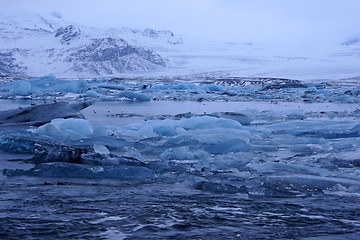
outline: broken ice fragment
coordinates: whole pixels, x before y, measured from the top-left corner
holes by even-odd
[[[102,154],[107,155],[105,154],[110,154],[110,151],[102,144],[98,142],[96,142],[93,147],[96,154],[97,153]]]
[[[130,100],[141,101],[150,101],[150,98],[148,96],[141,94],[125,90],[126,91],[121,92],[119,95],[119,97],[126,98]]]

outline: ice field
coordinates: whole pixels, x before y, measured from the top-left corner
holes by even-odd
[[[331,235],[354,240],[359,237],[360,217],[358,210],[360,191],[360,89],[356,79],[340,81],[301,81],[286,79],[259,78],[169,79],[159,81],[152,79],[98,79],[69,81],[48,76],[29,80],[5,81],[0,86],[0,157],[1,161],[0,228],[4,238],[30,236],[73,238],[80,235],[90,238],[141,239],[147,235],[151,239],[171,238],[180,239],[212,239],[253,239],[259,236],[264,239],[281,239],[298,238],[325,239]]]

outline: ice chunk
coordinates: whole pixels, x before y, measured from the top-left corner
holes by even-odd
[[[94,147],[94,149],[95,153],[104,154],[110,154],[110,151],[102,144],[98,142],[96,142],[93,147]]]
[[[22,175],[44,177],[55,177],[57,178],[61,177],[84,178],[108,178],[131,179],[142,179],[153,178],[156,176],[152,171],[145,167],[137,166],[130,166],[126,165],[101,167],[100,172],[98,166],[84,165],[65,163],[42,163],[44,164],[39,164],[32,168],[28,170],[12,169],[4,169],[3,174],[7,176],[20,176]]]
[[[15,132],[0,132],[0,150],[7,151],[5,152],[20,153],[34,153],[35,149],[36,140],[39,140],[36,135],[32,133],[27,131],[22,131],[18,130]]]
[[[247,166],[259,172],[266,172],[270,173],[275,172],[279,172],[296,173],[309,174],[321,176],[326,176],[330,174],[329,170],[320,168],[312,167],[304,165],[298,164],[291,164],[276,162],[266,162],[264,163],[251,163],[247,164]]]
[[[284,176],[268,176],[267,181],[273,184],[280,186],[285,186],[289,185],[306,188],[319,189],[329,189],[337,185],[340,185],[347,188],[351,187],[360,187],[360,182],[357,180],[344,178],[328,177],[317,176],[309,175],[302,175],[298,175]]]
[[[199,86],[201,87],[208,91],[213,91],[215,92],[224,91],[224,87],[219,85],[213,84],[204,84]]]
[[[241,114],[243,113],[231,112],[222,112],[224,113],[213,114],[216,116],[223,118],[231,119],[237,121],[243,125],[249,125],[254,119],[254,117],[249,115]]]
[[[193,83],[174,83],[176,84],[172,84],[170,87],[170,89],[181,90],[193,90],[197,88],[197,86]]]
[[[241,187],[237,187],[226,183],[221,183],[207,182],[203,181],[196,184],[195,183],[195,188],[201,190],[213,192],[218,193],[247,193],[247,189],[245,186]]]
[[[131,125],[120,130],[121,134],[124,135],[132,137],[141,139],[142,138],[147,138],[159,136],[152,130],[154,130],[152,125],[150,124],[148,124],[144,125],[140,124],[138,125]]]
[[[22,96],[27,96],[33,93],[33,91],[30,83],[28,82],[24,82],[22,83],[15,87],[17,88],[9,89],[9,95],[13,96],[17,95]]]
[[[173,137],[175,138],[167,140],[174,142],[182,142],[188,145],[190,143],[195,141],[204,145],[204,150],[210,153],[223,153],[243,151],[247,151],[254,148],[251,146],[250,141],[253,134],[246,130],[239,122],[233,120],[206,116],[199,117],[183,118],[179,120],[166,119],[162,121],[158,121],[152,120],[123,127],[120,132],[124,135],[139,138],[152,137],[156,136]]]
[[[92,105],[92,102],[90,101],[80,101],[82,102],[77,102],[70,104],[70,107],[75,110],[78,111],[82,110],[86,108],[91,105]]]
[[[119,97],[124,98],[126,98],[130,100],[141,101],[150,101],[150,98],[148,96],[141,94],[126,90],[122,92],[119,95]]]
[[[39,96],[48,95],[52,95],[59,92],[77,93],[81,93],[85,92],[88,88],[88,83],[83,80],[74,80],[70,81],[57,79],[56,77],[52,76],[47,76],[39,78],[33,79],[20,80],[7,83],[1,86],[0,90],[8,92],[8,95],[13,96],[19,95],[20,96],[25,96],[33,94]]]
[[[86,92],[86,96],[89,97],[94,98],[98,98],[99,96],[99,94],[94,90],[89,90]]]
[[[48,122],[55,118],[83,118],[83,116],[77,111],[88,106],[91,103],[83,103],[75,105],[73,109],[69,103],[61,102],[60,103],[46,104],[39,105],[16,109],[4,111],[0,112],[0,125],[4,124],[25,123],[29,125],[38,126]]]
[[[81,147],[69,145],[65,145],[58,142],[49,141],[48,143],[44,142],[38,143],[35,144],[35,152],[34,156],[27,161],[36,164],[42,163],[55,162],[64,162],[69,163],[84,164],[83,158],[83,154],[93,150],[85,147]]]
[[[186,119],[182,119],[178,121],[178,126],[183,128],[187,130],[199,129],[204,128],[208,128],[208,129],[217,127],[222,128],[232,128],[243,129],[243,128],[239,122],[233,120],[221,118],[217,118],[208,116],[204,116],[200,117],[195,117]]]
[[[166,150],[160,155],[160,159],[165,160],[192,160],[204,158],[208,157],[209,155],[208,153],[200,149],[192,149],[190,150],[189,146],[182,146],[184,147],[174,148],[170,148]]]
[[[247,169],[246,165],[256,156],[253,152],[239,152],[235,153],[231,152],[226,154],[216,155],[214,157],[210,158],[211,157],[205,158],[201,158],[195,166],[197,170],[201,170],[205,167],[206,168],[218,170],[225,170],[232,169],[234,172],[234,169],[238,169],[243,170]],[[248,172],[243,172],[240,174],[244,175],[244,174],[248,176]]]
[[[136,160],[142,162],[146,161],[145,160],[141,153],[136,149],[133,147],[124,147],[120,153],[121,157],[123,157],[129,159]]]
[[[87,138],[101,136],[105,136],[106,134],[105,129],[101,125],[96,123],[97,122],[90,121],[83,119],[75,119],[72,118],[68,119],[54,119],[49,123],[42,126],[37,129],[35,133],[48,136],[59,141],[67,142],[68,141],[75,141],[83,138]]]

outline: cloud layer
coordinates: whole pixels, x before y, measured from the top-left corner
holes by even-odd
[[[360,0],[343,0],[339,1],[333,0],[305,0],[299,1],[277,0],[268,1],[264,0],[244,0],[240,1],[234,0],[174,0],[170,1],[164,0],[105,0],[101,1],[91,0],[55,0],[51,1],[43,0],[36,0],[30,1],[24,0],[10,1],[2,0],[2,11],[13,10],[28,10],[43,14],[48,14],[55,11],[62,14],[65,19],[85,24],[100,26],[124,26],[141,28],[150,27],[160,29],[169,29],[178,33],[192,36],[233,41],[258,41],[277,42],[296,41],[300,43],[309,42],[340,42],[346,39],[360,35],[360,16],[357,12],[360,8]]]

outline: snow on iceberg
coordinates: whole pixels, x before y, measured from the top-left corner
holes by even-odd
[[[75,141],[80,139],[87,138],[102,136],[106,136],[107,134],[104,128],[99,124],[95,122],[82,119],[78,119],[71,118],[67,119],[54,119],[49,123],[42,126],[36,129],[36,133],[41,135],[45,135],[50,137],[56,140],[64,142]]]

